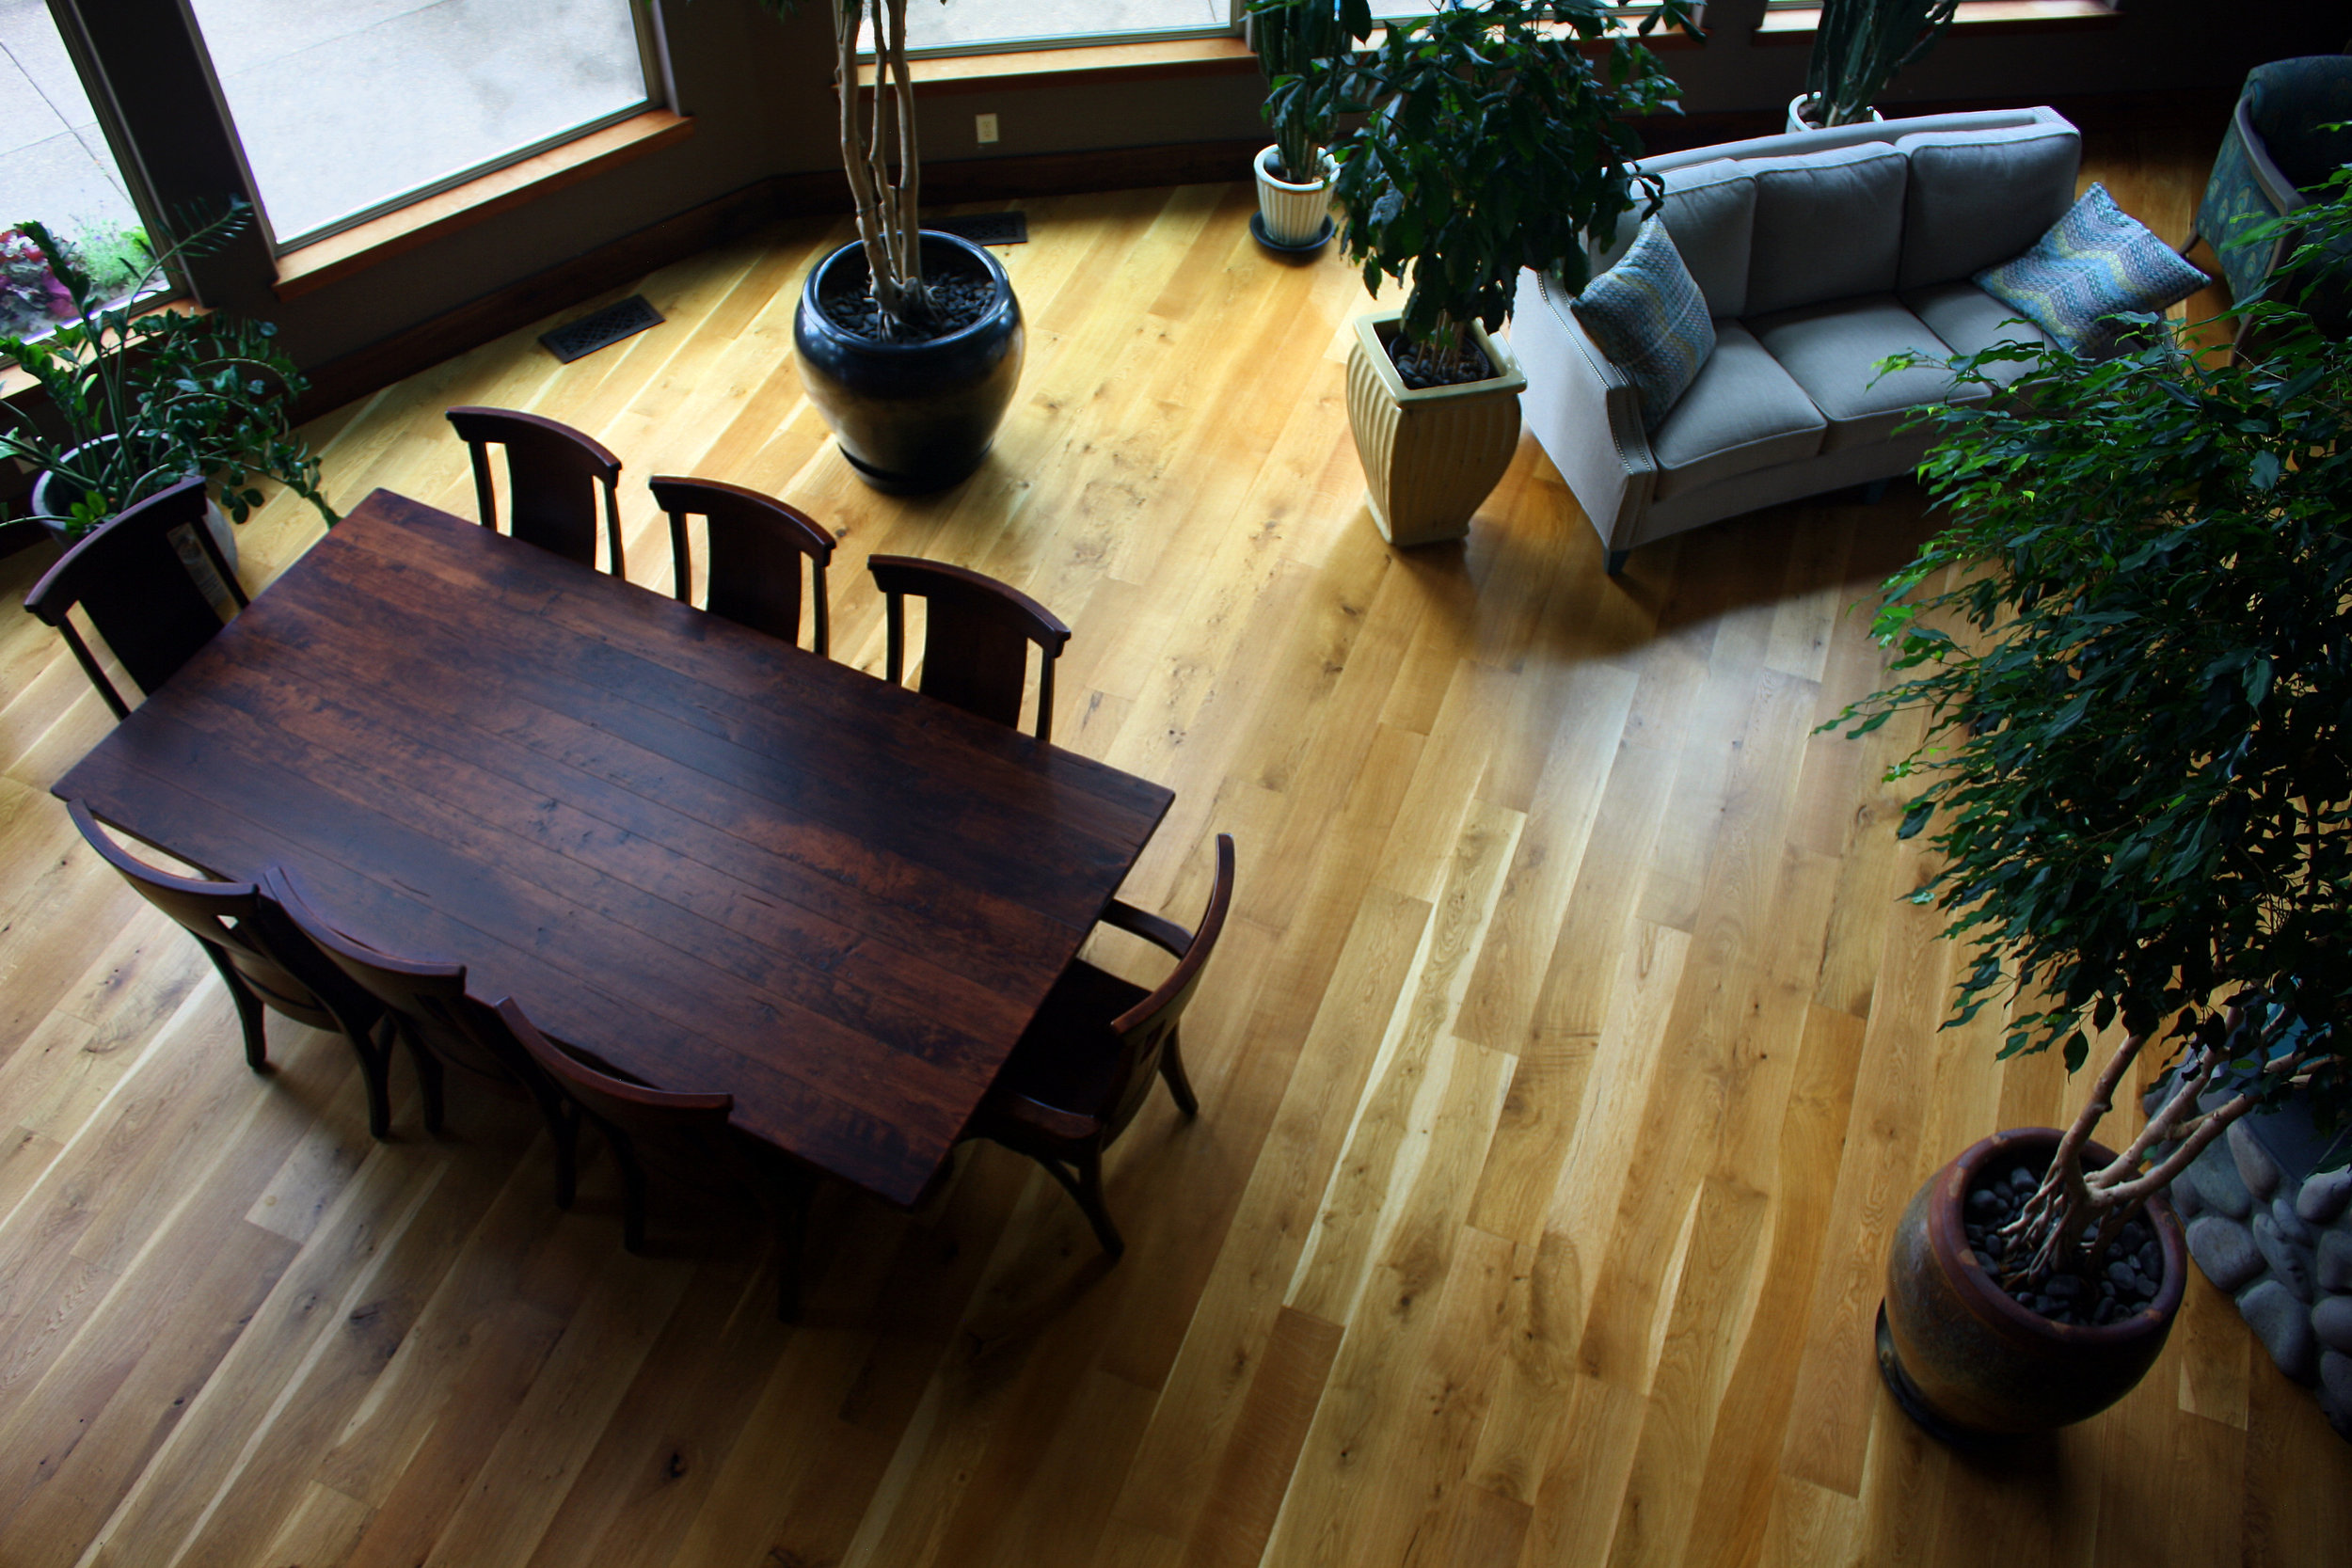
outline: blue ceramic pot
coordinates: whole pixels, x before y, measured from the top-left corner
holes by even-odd
[[[927,231],[920,235],[926,276],[936,277],[961,256],[986,270],[994,294],[982,319],[946,336],[923,342],[882,343],[840,329],[817,305],[820,297],[865,291],[868,269],[862,245],[844,245],[813,268],[803,287],[794,321],[794,343],[804,388],[835,436],[842,452],[868,483],[889,494],[916,494],[946,488],[968,477],[982,463],[1018,384],[1025,341],[1019,308],[1004,268],[987,249],[954,235]]]

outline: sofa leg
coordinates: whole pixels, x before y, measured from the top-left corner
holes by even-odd
[[[1629,549],[1620,550],[1613,549],[1605,552],[1605,573],[1613,578],[1621,576],[1630,553]]]
[[[1865,483],[1861,488],[1861,500],[1863,504],[1876,504],[1883,499],[1892,482],[1890,478],[1882,478]]]

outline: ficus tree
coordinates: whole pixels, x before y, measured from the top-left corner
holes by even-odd
[[[1340,168],[1333,194],[1347,214],[1344,246],[1375,294],[1383,278],[1410,281],[1401,325],[1419,372],[1438,382],[1473,379],[1479,358],[1467,324],[1498,329],[1509,312],[1520,266],[1558,271],[1573,292],[1588,281],[1587,234],[1610,232],[1641,198],[1629,166],[1644,148],[1628,117],[1672,112],[1680,91],[1642,40],[1657,27],[1689,24],[1681,0],[1632,11],[1599,0],[1444,0],[1427,16],[1391,18],[1374,50],[1312,60],[1304,80],[1337,113],[1363,113],[1361,125],[1332,147]]]
[[[1899,678],[1836,721],[1861,735],[1902,711],[1924,716],[1924,738],[1889,774],[1919,784],[1898,832],[1934,832],[1935,870],[1910,897],[1949,912],[1947,935],[1974,946],[1950,1025],[1997,1004],[2009,1008],[2002,1055],[2058,1048],[2071,1071],[2087,1064],[2094,1033],[2122,1030],[2038,1190],[2008,1229],[1998,1269],[2013,1285],[2088,1268],[2113,1233],[2244,1115],[2301,1100],[2325,1128],[2352,1114],[2352,1061],[2344,1034],[2352,989],[2352,350],[2284,296],[2235,307],[2259,317],[2258,356],[2213,363],[2153,316],[2111,360],[2003,345],[1952,364],[1982,398],[1932,410],[1939,436],[1919,472],[1950,521],[1889,584],[1875,626]],[[2090,1136],[2150,1047],[2178,1053],[2162,1100],[2113,1159],[2090,1160]],[[2325,211],[2304,213],[2307,251],[2352,230],[2344,175]],[[1997,374],[2023,359],[2030,391],[2008,395]]]

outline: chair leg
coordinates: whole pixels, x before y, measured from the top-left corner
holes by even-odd
[[[359,1061],[368,1109],[369,1127],[372,1137],[379,1141],[388,1141],[390,1135],[389,1074],[392,1048],[390,1036],[399,1028],[390,1015],[384,1015],[360,1035],[346,1035]]]
[[[778,1315],[781,1322],[795,1323],[802,1313],[807,1221],[818,1181],[814,1172],[795,1172],[782,1181],[775,1198],[778,1264]]]
[[[1166,1043],[1160,1062],[1160,1072],[1178,1106],[1187,1117],[1198,1117],[1199,1103],[1182,1061],[1178,1037],[1172,1034]]]
[[[236,1009],[243,1035],[246,1060],[250,1069],[258,1073],[269,1070],[265,1031],[265,1016],[261,1003],[220,949],[213,943],[199,940],[199,943],[220,975]]]
[[[1051,1158],[1040,1158],[1040,1164],[1060,1183],[1084,1211],[1104,1251],[1115,1259],[1123,1255],[1124,1243],[1107,1211],[1102,1188],[1100,1150],[1090,1148],[1069,1157],[1067,1161]]]
[[[420,1081],[422,1102],[424,1127],[429,1135],[439,1135],[443,1130],[445,1116],[444,1069],[440,1061],[414,1032],[404,1025],[399,1025],[399,1032],[408,1051]]]
[[[1607,577],[1615,578],[1622,575],[1630,554],[1630,549],[1610,549],[1605,551],[1604,570]]]
[[[534,1081],[526,1085],[544,1120],[553,1144],[556,1162],[556,1206],[568,1211],[576,1196],[578,1132],[582,1117],[577,1107],[550,1084]]]

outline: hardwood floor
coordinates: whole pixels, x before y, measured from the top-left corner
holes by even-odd
[[[1888,1227],[1931,1168],[1995,1127],[2058,1119],[2081,1091],[2048,1059],[1996,1064],[1989,1027],[1938,1032],[1955,962],[1933,913],[1900,901],[1924,868],[1879,771],[1907,740],[1899,725],[1859,743],[1812,731],[1882,675],[1860,605],[1921,536],[1918,497],[1789,506],[1638,552],[1621,582],[1532,440],[1461,546],[1398,555],[1370,527],[1341,402],[1343,334],[1362,291],[1337,256],[1288,266],[1255,249],[1239,183],[1035,202],[1031,244],[1007,252],[1031,332],[1024,387],[989,467],[947,498],[895,501],[855,483],[798,391],[787,336],[802,271],[846,230],[786,226],[644,280],[670,325],[564,368],[520,332],[319,422],[331,495],[347,505],[378,484],[471,515],[465,453],[440,414],[460,402],[522,406],[584,427],[622,455],[632,576],[666,589],[668,550],[644,479],[695,472],[778,492],[844,533],[834,570],[834,657],[878,670],[883,626],[863,562],[875,550],[939,556],[1010,579],[1072,623],[1056,736],[1178,793],[1127,896],[1189,921],[1204,898],[1216,831],[1240,841],[1236,912],[1187,1023],[1199,1121],[1156,1097],[1114,1152],[1108,1188],[1130,1250],[1105,1268],[1075,1207],[1026,1162],[978,1147],[930,1210],[909,1217],[834,1194],[818,1203],[808,1323],[779,1326],[756,1223],[723,1214],[652,1261],[621,1251],[617,1171],[593,1150],[573,1213],[548,1204],[551,1150],[528,1111],[464,1096],[445,1139],[425,1140],[404,1063],[391,1144],[367,1138],[359,1079],[339,1040],[272,1020],[273,1074],[245,1069],[230,1003],[197,949],[83,848],[47,786],[109,722],[55,637],[23,615],[0,620],[0,1563],[294,1565],[1395,1564],[2316,1564],[2352,1560],[2352,1454],[2201,1277],[2154,1372],[2106,1416],[2005,1452],[1959,1456],[1921,1437],[1880,1389],[1868,1346]],[[2156,127],[2099,138],[2087,169],[2170,238],[2182,233],[2214,141]],[[317,538],[316,518],[282,500],[241,534],[255,588]],[[49,552],[0,563],[19,596]]]

